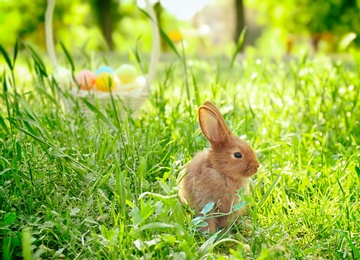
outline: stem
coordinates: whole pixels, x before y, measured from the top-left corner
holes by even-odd
[[[45,15],[45,26],[46,42],[46,46],[49,57],[52,63],[53,67],[57,67],[57,61],[54,47],[54,43],[52,26],[53,10],[54,12],[55,2],[57,0],[48,0],[48,3]]]

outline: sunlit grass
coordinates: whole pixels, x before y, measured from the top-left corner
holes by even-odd
[[[127,117],[117,118],[112,106],[103,113],[95,108],[85,115],[78,110],[67,111],[63,108],[57,85],[47,76],[48,71],[33,53],[29,67],[33,80],[22,86],[16,63],[13,72],[7,67],[1,72],[0,153],[0,224],[1,252],[5,260],[29,253],[29,248],[22,249],[21,245],[32,245],[30,249],[34,256],[45,258],[87,259],[91,258],[112,259],[198,259],[233,258],[286,259],[295,258],[356,259],[360,257],[359,158],[360,114],[358,102],[360,93],[358,63],[345,64],[322,57],[306,59],[279,61],[245,58],[237,60],[231,68],[231,59],[197,60],[187,58],[187,67],[176,57],[173,62],[163,62],[159,68],[151,95],[136,118]],[[212,236],[200,233],[192,220],[191,210],[181,205],[177,197],[176,179],[182,167],[199,151],[208,145],[199,129],[196,112],[198,103],[210,99],[219,106],[231,128],[255,147],[262,165],[258,173],[253,178],[249,212],[229,232]]]

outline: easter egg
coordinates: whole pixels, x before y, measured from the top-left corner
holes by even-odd
[[[83,70],[81,71],[80,71],[76,78],[76,82],[80,85],[80,88],[85,90],[88,89],[92,89],[95,83],[95,76],[92,71],[87,70]]]
[[[137,72],[135,67],[129,64],[122,64],[115,72],[116,74],[122,83],[127,83],[132,82],[136,79],[137,75]]]
[[[102,91],[108,91],[113,90],[115,85],[113,73],[103,72],[96,76],[95,83],[96,89]]]
[[[102,66],[100,67],[96,70],[95,75],[97,76],[102,73],[104,73],[104,72],[113,74],[114,72],[114,71],[111,67],[107,66]]]

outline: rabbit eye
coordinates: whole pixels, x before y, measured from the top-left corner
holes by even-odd
[[[242,154],[239,152],[235,152],[234,155],[235,158],[242,158]]]

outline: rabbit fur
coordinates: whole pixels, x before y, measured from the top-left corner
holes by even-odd
[[[231,210],[232,206],[237,203],[239,198],[237,191],[244,186],[245,192],[249,192],[249,186],[248,179],[257,172],[259,166],[260,166],[255,153],[251,146],[246,142],[234,135],[226,123],[218,108],[207,100],[198,110],[199,124],[204,135],[211,144],[210,148],[197,154],[190,163],[188,163],[183,174],[179,177],[180,181],[180,197],[182,201],[188,203],[191,208],[195,210],[196,215],[201,215],[201,211],[205,205],[210,202],[214,202],[215,206],[212,213],[216,212],[223,213],[221,217],[208,218],[206,221],[208,225],[201,228],[202,231],[215,232],[220,228],[229,227],[234,220],[238,215],[243,213],[243,209],[228,214]]]

